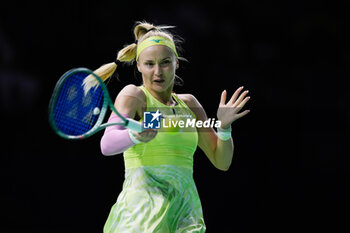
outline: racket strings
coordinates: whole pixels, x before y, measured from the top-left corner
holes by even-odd
[[[99,114],[103,104],[104,97],[102,88],[98,86],[89,90],[87,93],[85,92],[83,82],[88,74],[84,72],[77,72],[66,78],[62,85],[55,105],[54,114],[54,120],[57,128],[62,132],[66,134],[75,136],[84,134],[93,128],[99,118]]]

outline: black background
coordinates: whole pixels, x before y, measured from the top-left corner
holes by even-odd
[[[184,38],[183,55],[190,62],[181,62],[178,74],[185,82],[184,86],[175,88],[176,93],[192,93],[201,102],[209,117],[215,117],[221,93],[226,88],[230,96],[241,85],[250,91],[251,100],[246,107],[252,112],[232,125],[236,152],[229,172],[221,172],[213,167],[199,148],[195,154],[194,176],[201,199],[208,232],[317,232],[325,230],[329,232],[347,232],[349,228],[349,154],[349,95],[346,83],[350,76],[346,65],[350,61],[347,18],[349,1],[240,1],[226,2],[220,0],[200,3],[149,1],[137,2],[133,1],[60,1],[30,2],[12,1],[2,8],[0,27],[0,43],[1,53],[0,84],[2,131],[0,166],[1,187],[0,206],[0,232],[38,232],[93,233],[101,232],[106,218],[120,191],[124,177],[124,167],[122,156],[105,157],[100,153],[99,142],[102,133],[82,141],[68,141],[57,137],[49,127],[47,117],[47,106],[56,81],[66,70],[77,67],[97,68],[102,64],[113,61],[118,50],[134,41],[132,29],[136,21],[146,20],[155,24],[175,25],[174,33]],[[108,85],[112,99],[128,83],[141,84],[134,78],[135,67],[118,67],[119,81],[114,79]]]

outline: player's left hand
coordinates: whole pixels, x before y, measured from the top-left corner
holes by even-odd
[[[226,128],[230,127],[231,124],[238,119],[246,115],[250,112],[250,110],[246,110],[242,112],[240,112],[246,103],[249,101],[250,97],[248,96],[246,97],[249,91],[247,90],[240,94],[240,93],[243,89],[243,85],[235,91],[230,100],[226,103],[227,93],[226,89],[222,92],[219,107],[217,113],[217,119],[221,121],[221,128]]]

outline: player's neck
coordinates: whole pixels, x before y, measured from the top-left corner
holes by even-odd
[[[172,97],[172,86],[166,90],[162,92],[157,92],[153,90],[149,90],[149,91],[153,96],[154,97],[159,101],[164,104],[170,106],[176,105],[176,103],[174,99]]]

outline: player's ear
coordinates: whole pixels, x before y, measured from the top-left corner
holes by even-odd
[[[176,59],[176,69],[180,68],[179,67],[179,61],[180,60]]]

